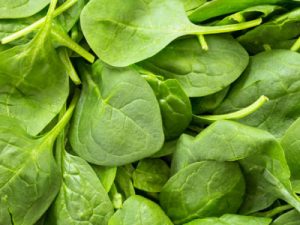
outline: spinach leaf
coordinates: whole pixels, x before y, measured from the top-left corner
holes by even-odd
[[[151,201],[141,196],[136,195],[131,197],[125,201],[123,208],[118,210],[110,219],[108,225],[163,225],[171,225],[173,224],[158,205]]]
[[[300,191],[300,177],[299,173],[300,167],[300,137],[300,119],[297,119],[287,130],[281,140],[281,144],[284,150],[287,162],[291,172],[291,180],[295,191],[299,193]]]
[[[264,95],[268,97],[270,100],[254,113],[240,120],[239,121],[248,125],[267,130],[277,137],[281,137],[285,131],[300,115],[300,106],[298,103],[300,96],[300,85],[299,81],[300,75],[300,54],[287,50],[274,50],[261,53],[251,58],[251,61],[246,71],[236,83],[232,87],[228,95],[224,101],[214,112],[216,114],[221,114],[239,110],[255,101],[259,96]]]
[[[180,224],[185,223],[197,218],[203,218],[213,216],[220,216],[225,213],[236,213],[242,202],[245,191],[245,185],[243,176],[237,163],[233,162],[225,162],[203,161],[194,163],[181,170],[169,179],[163,188],[160,194],[160,203],[162,207],[175,224]]]
[[[97,176],[89,164],[79,157],[70,154],[64,151],[62,162],[62,173],[63,179],[61,187],[57,197],[56,198],[49,211],[46,224],[53,225],[64,225],[68,224],[81,225],[87,224],[100,225],[106,225],[113,212],[113,206],[105,190]]]
[[[252,6],[271,4],[275,4],[279,3],[288,2],[288,0],[241,0],[237,1],[227,0],[212,0],[194,10],[189,16],[189,19],[194,22],[201,22],[209,19],[215,17],[243,10]]]
[[[122,67],[141,61],[156,54],[172,41],[181,36],[190,35],[221,33],[244,29],[258,25],[261,21],[260,19],[253,21],[239,24],[208,27],[195,25],[190,22],[187,17],[182,4],[179,0],[146,0],[127,0],[125,5],[122,0],[91,0],[82,11],[81,16],[81,25],[83,33],[89,45],[101,60],[113,66]]]
[[[106,167],[94,165],[92,167],[100,180],[103,186],[107,193],[108,192],[109,192],[113,184],[116,177],[117,171],[117,167]]]
[[[69,9],[63,13],[58,16],[58,20],[63,27],[66,31],[70,31],[71,29],[76,23],[79,19],[80,15],[81,12],[88,0],[77,0],[77,3],[74,5]],[[58,0],[62,3],[63,3],[69,0]]]
[[[205,3],[208,0],[181,0],[184,6],[185,11],[187,12],[197,8]]]
[[[146,159],[139,161],[137,167],[134,171],[132,176],[133,180],[133,184],[135,188],[148,192],[160,192],[162,188],[169,178],[170,174],[170,170],[168,166],[163,160],[159,159]]]
[[[145,75],[144,77],[150,85],[154,92],[158,101],[160,108],[162,119],[165,137],[166,140],[170,140],[178,137],[188,126],[191,121],[192,117],[192,112],[190,100],[182,88],[180,84],[177,80],[173,79],[163,80],[158,79],[155,75]]]
[[[229,90],[229,87],[226,87],[220,91],[210,95],[202,97],[195,98],[191,98],[191,101],[193,114],[197,114],[210,113],[214,111],[222,102],[225,98]]]
[[[0,52],[0,84],[1,88],[0,95],[0,115],[7,115],[15,118],[21,121],[25,125],[26,129],[30,134],[35,135],[41,132],[45,127],[58,113],[67,99],[69,86],[68,77],[64,66],[57,53],[54,48],[50,35],[51,27],[52,15],[50,12],[42,29],[37,34],[32,41],[26,44],[17,46],[4,51]]]
[[[300,220],[300,214],[299,212],[295,210],[292,210],[288,212],[283,214],[276,219],[271,225],[298,225]]]
[[[109,166],[123,165],[150,156],[159,150],[163,143],[164,138],[161,117],[159,107],[154,94],[147,82],[134,70],[129,68],[114,68],[106,66],[99,61],[94,64],[92,69],[82,64],[80,68],[83,81],[83,88],[81,96],[75,112],[70,134],[70,142],[76,153],[84,159],[95,164]]]
[[[285,157],[283,149],[276,139],[269,133],[263,130],[230,121],[218,121],[211,125],[194,138],[185,134],[179,139],[176,152],[174,154],[171,168],[173,173],[180,171],[189,164],[203,160],[230,161],[238,161],[243,171],[246,181],[247,190],[244,202],[240,211],[245,214],[248,214],[266,208],[272,204],[275,200],[279,198],[284,200],[299,210],[300,202],[292,189],[290,181],[290,172]]]
[[[152,154],[151,158],[159,158],[161,157],[170,155],[174,153],[176,149],[177,139],[175,140],[173,140],[165,142],[161,149],[153,155]]]
[[[231,214],[226,214],[218,218],[212,218],[198,219],[188,223],[184,224],[185,225],[268,225],[270,224],[272,220],[270,218],[256,217],[250,216],[246,216]]]
[[[241,43],[250,53],[254,54],[265,50],[266,46],[269,46],[269,48],[285,48],[289,49],[292,45],[294,39],[300,35],[299,26],[300,28],[300,9],[298,8],[293,10],[259,26],[255,28],[240,36],[238,39]]]
[[[0,194],[1,198],[0,205],[0,224],[31,225],[37,221],[47,209],[59,191],[60,183],[60,173],[52,153],[53,144],[57,136],[64,128],[68,122],[71,116],[78,98],[76,94],[63,118],[59,122],[51,131],[44,135],[37,138],[29,135],[23,128],[18,120],[0,115]]]
[[[133,184],[132,178],[134,169],[132,166],[132,165],[129,164],[121,167],[119,167],[117,168],[117,172],[115,180],[115,186],[119,194],[120,193],[122,196],[122,201],[124,201],[130,197],[131,196],[135,195],[135,190]]]
[[[159,74],[167,78],[177,79],[185,90],[189,97],[197,97],[209,95],[217,92],[228,86],[240,76],[248,64],[248,55],[238,42],[231,37],[226,35],[211,35],[206,37],[206,40],[209,47],[208,51],[202,49],[197,38],[192,38],[180,39],[172,43],[159,53],[153,57],[139,64],[139,65],[155,74]]]
[[[50,0],[12,0],[14,1],[1,0],[0,3],[0,19],[5,18],[21,18],[31,16],[35,14],[41,10],[49,4]]]
[[[217,22],[216,25],[224,25],[237,23],[244,22],[248,20],[252,20],[258,18],[264,18],[270,16],[271,16],[278,11],[282,10],[284,9],[279,6],[275,5],[258,5],[243,10],[239,12],[233,14],[223,18],[223,19]]]

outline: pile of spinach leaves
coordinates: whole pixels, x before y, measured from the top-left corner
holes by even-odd
[[[300,0],[294,0],[31,0],[0,1],[0,225],[275,225],[300,224]]]

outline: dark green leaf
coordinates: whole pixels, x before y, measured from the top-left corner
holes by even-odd
[[[202,49],[197,38],[192,38],[180,39],[171,44],[155,56],[139,64],[140,65],[145,68],[156,74],[162,75],[166,78],[170,78],[177,79],[185,90],[189,97],[197,97],[209,95],[217,92],[225,88],[240,76],[248,64],[248,55],[247,53],[236,40],[229,36],[221,35],[211,35],[206,37],[206,40],[209,47],[208,51]]]
[[[178,173],[171,177],[163,188],[160,194],[160,203],[162,207],[175,224],[181,224],[197,218],[203,218],[213,216],[220,216],[225,213],[236,213],[242,202],[245,189],[245,185],[243,176],[237,163],[233,162],[225,162],[203,161],[201,162],[194,163],[179,171]]]
[[[140,161],[139,162],[137,167],[134,171],[132,176],[133,180],[133,184],[135,188],[148,192],[160,192],[162,188],[169,178],[170,174],[170,170],[168,166],[163,160],[159,159],[145,159]]]

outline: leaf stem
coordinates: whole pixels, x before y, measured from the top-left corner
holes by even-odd
[[[68,74],[70,78],[73,82],[76,86],[77,85],[81,84],[81,81],[71,61],[69,56],[68,51],[66,48],[63,48],[59,50],[59,55],[61,59],[62,60]]]
[[[292,46],[290,50],[292,51],[296,51],[295,52],[299,50],[300,48],[300,36]]]
[[[203,50],[207,51],[209,49],[208,46],[208,45],[203,34],[199,34],[201,35],[197,35],[198,39]]]
[[[57,29],[53,28],[51,31],[52,36],[56,39],[59,43],[60,44],[69,48],[84,58],[91,63],[93,63],[95,59],[94,55],[93,55],[86,50],[78,44],[72,40],[69,36],[62,32]]]
[[[80,91],[76,89],[73,97],[68,109],[67,110],[60,121],[59,121],[51,131],[46,134],[44,138],[47,139],[54,141],[63,130],[68,123],[71,118],[72,115],[79,98],[80,94]]]
[[[225,114],[217,115],[213,115],[201,116],[193,115],[193,121],[197,124],[209,124],[219,120],[220,120],[241,119],[251,114],[259,109],[263,104],[269,100],[266,96],[261,96],[260,98],[250,105],[236,112]]]
[[[46,20],[46,16],[38,20],[32,24],[8,36],[3,38],[1,41],[2,44],[6,44],[24,36],[30,33],[39,28],[44,24]],[[53,13],[53,18],[56,17],[62,13],[67,10],[75,4],[79,0],[69,0],[57,8]]]
[[[261,24],[262,20],[263,19],[259,18],[254,20],[253,20],[237,24],[224,25],[218,26],[201,26],[195,25],[195,31],[190,32],[190,34],[198,35],[211,34],[223,33],[230,32],[247,29],[258,25]]]
[[[279,206],[268,211],[264,212],[260,212],[251,214],[251,216],[268,217],[272,217],[276,216],[276,215],[293,208],[294,207],[288,204],[287,205]]]

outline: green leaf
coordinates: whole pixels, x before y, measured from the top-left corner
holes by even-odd
[[[51,207],[48,215],[46,224],[53,225],[67,225],[65,224],[80,225],[90,224],[97,225],[106,225],[113,212],[113,207],[108,195],[97,176],[89,164],[79,157],[71,155],[64,151],[62,162],[62,169],[63,181],[59,193]]]
[[[176,174],[170,178],[163,188],[160,194],[160,203],[162,207],[175,224],[180,224],[185,223],[197,218],[203,218],[213,216],[220,216],[225,213],[236,213],[242,202],[245,191],[245,185],[243,176],[237,163],[233,162],[225,162],[203,161],[194,163],[181,170]]]
[[[206,40],[209,47],[208,51],[202,49],[197,38],[192,38],[180,39],[172,43],[159,53],[153,57],[139,64],[139,65],[155,74],[159,74],[167,78],[177,79],[178,80],[189,97],[197,97],[209,95],[218,92],[233,82],[242,74],[248,63],[248,55],[238,42],[231,37],[226,35],[211,35],[206,37]]]
[[[300,115],[300,106],[298,103],[300,96],[300,85],[299,81],[300,77],[300,54],[287,50],[274,50],[261,53],[251,58],[251,61],[246,71],[236,83],[232,87],[227,97],[221,105],[215,110],[214,114],[222,114],[237,111],[249,105],[262,95],[266,95],[270,100],[254,113],[240,120],[239,121],[248,125],[264,129],[268,131],[277,137],[281,137],[285,131]]]
[[[159,104],[161,113],[165,137],[166,140],[170,140],[178,137],[188,126],[191,121],[192,117],[192,112],[190,100],[182,88],[180,84],[177,80],[173,79],[164,80],[162,81],[154,75],[144,76],[148,83],[149,83],[155,94]]]
[[[163,160],[159,159],[146,159],[139,161],[137,167],[134,171],[132,176],[133,182],[134,187],[141,190],[148,192],[160,192],[162,188],[169,178],[170,176],[170,170],[168,166]]]
[[[4,116],[0,116],[0,197],[0,224],[9,224],[8,221],[15,225],[32,225],[39,219],[48,208],[58,192],[61,182],[60,177],[60,173],[52,153],[54,141],[58,135],[64,128],[68,122],[71,116],[78,98],[77,93],[64,116],[59,122],[51,131],[44,135],[39,137],[33,137],[26,133],[19,121],[9,117]]]
[[[88,66],[81,65],[81,71],[83,82],[83,90],[75,112],[70,134],[70,142],[75,152],[84,159],[95,164],[107,166],[114,166],[127,164],[152,155],[160,149],[164,140],[161,117],[159,107],[154,94],[147,82],[134,70],[129,68],[113,68],[105,66],[99,61],[93,65],[92,72]]]
[[[286,2],[291,2],[288,0],[241,0],[237,1],[227,0],[212,0],[194,10],[193,10],[191,14],[189,14],[189,19],[194,22],[201,22],[209,19],[212,18],[230,13],[236,12],[250,7],[253,6],[270,4],[274,4]]]
[[[50,0],[25,0],[27,1],[21,0],[12,0],[14,1],[8,0],[10,1],[4,0],[0,0],[0,19],[5,18],[13,19],[16,18],[21,18],[31,16],[35,14],[41,10],[49,4]]]
[[[298,225],[300,220],[300,214],[299,212],[295,210],[292,210],[288,212],[283,214],[276,219],[274,221],[271,225]]]
[[[92,165],[92,167],[100,180],[103,186],[107,193],[108,192],[109,192],[113,184],[116,177],[117,171],[117,167],[106,167],[94,165]]]
[[[158,205],[151,201],[143,197],[137,195],[131,197],[124,202],[123,208],[118,210],[110,219],[108,225],[164,225],[173,225],[173,224],[163,211]]]
[[[152,154],[151,158],[158,158],[170,155],[174,153],[176,149],[177,139],[175,140],[165,142],[161,149],[153,155]]]
[[[48,16],[47,20],[42,28],[34,38],[33,40],[26,44],[17,46],[4,51],[0,52],[0,84],[1,88],[0,95],[0,115],[5,115],[13,117],[19,120],[25,125],[27,132],[33,135],[40,133],[53,118],[57,115],[64,104],[68,96],[69,84],[65,68],[56,51],[50,38],[50,34],[52,17]]]
[[[260,217],[246,216],[231,214],[226,214],[218,218],[212,218],[198,219],[185,224],[183,225],[269,225],[272,221],[272,219],[268,218]]]
[[[247,8],[241,11],[228,16],[217,22],[216,25],[224,25],[237,23],[244,22],[248,20],[252,20],[258,18],[264,18],[272,15],[276,12],[284,9],[276,5],[258,5],[248,8]]]
[[[182,4],[183,3],[185,11],[187,12],[199,7],[200,6],[204,4],[207,0],[181,0]]]
[[[265,50],[264,46],[268,46],[273,49],[278,48],[284,48],[289,49],[293,43],[293,39],[297,38],[300,34],[299,29],[294,28],[300,26],[300,9],[298,8],[293,10],[280,16],[255,28],[240,36],[238,39],[245,48],[251,53],[255,54]]]
[[[119,167],[117,168],[117,172],[115,180],[115,185],[118,192],[119,193],[122,195],[122,200],[124,201],[130,197],[131,196],[135,195],[135,190],[133,185],[132,176],[134,170],[133,166],[129,164],[121,167]]]
[[[113,66],[122,67],[130,65],[150,57],[156,54],[171,42],[180,36],[191,35],[221,33],[244,29],[258,25],[262,21],[259,19],[254,21],[238,24],[223,26],[204,27],[193,24],[189,21],[184,10],[183,4],[178,0],[146,0],[127,0],[125,5],[122,0],[90,0],[81,13],[81,25],[83,33],[89,45],[99,58],[105,62]]]
[[[299,170],[300,172],[300,123],[300,119],[297,119],[287,130],[281,140],[281,144],[284,150],[287,162],[291,172],[291,178],[292,184],[293,184],[297,185],[294,187],[295,191],[299,193],[300,191],[299,185],[300,179]]]
[[[194,138],[185,134],[179,139],[176,152],[174,154],[171,168],[173,173],[179,171],[192,163],[204,160],[229,161],[238,161],[243,171],[246,181],[247,187],[247,191],[244,202],[240,211],[245,214],[249,214],[268,207],[278,198],[282,199],[299,210],[300,202],[292,189],[290,181],[290,172],[285,157],[283,149],[276,139],[269,133],[263,130],[230,121],[218,121],[211,125]]]
[[[229,90],[229,87],[226,87],[220,91],[210,95],[202,97],[195,98],[191,98],[191,101],[193,114],[197,114],[210,113],[216,109],[222,102],[225,98]]]

